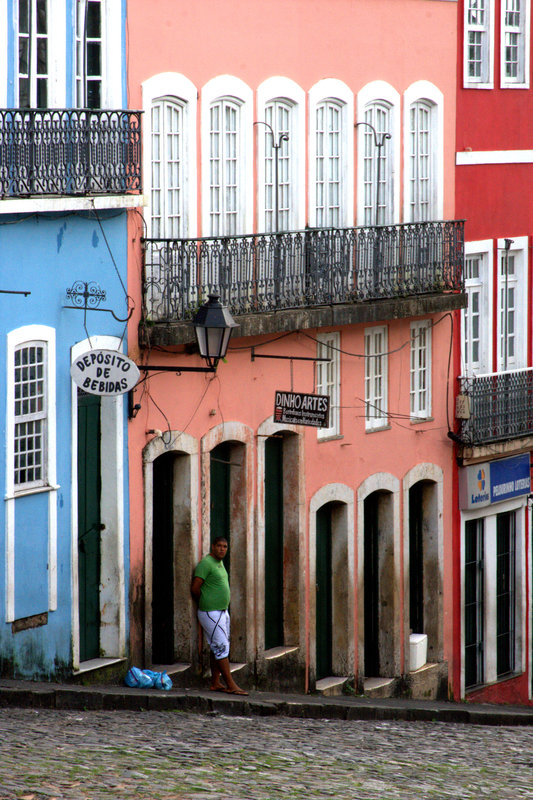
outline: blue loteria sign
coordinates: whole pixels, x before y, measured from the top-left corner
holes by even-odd
[[[490,479],[491,503],[507,500],[521,495],[530,493],[530,460],[529,453],[521,455],[491,462],[490,467]]]
[[[529,453],[512,457],[474,465],[460,469],[459,483],[460,507],[464,510],[470,510],[483,507],[530,493],[530,460]]]

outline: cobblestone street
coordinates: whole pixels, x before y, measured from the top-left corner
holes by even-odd
[[[209,798],[253,800],[309,800],[328,797],[343,800],[390,800],[446,798],[457,800],[486,797],[495,800],[533,798],[533,729],[420,722],[295,720],[282,718],[228,717],[221,714],[198,715],[179,712],[86,712],[6,708],[0,710],[0,800],[131,800],[205,800]]]

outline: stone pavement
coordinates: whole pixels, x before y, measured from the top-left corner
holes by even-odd
[[[533,727],[524,725],[501,727],[430,721],[318,719],[252,715],[243,701],[237,716],[233,705],[201,714],[175,711],[75,710],[71,709],[0,707],[0,800],[245,800],[318,800],[325,798],[347,800],[522,800],[533,797]]]

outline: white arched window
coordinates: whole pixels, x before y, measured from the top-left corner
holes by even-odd
[[[404,222],[419,222],[442,219],[443,211],[443,94],[437,87],[426,81],[420,81],[407,88],[404,97]]]
[[[399,183],[397,179],[400,160],[400,144],[399,95],[393,87],[383,81],[377,81],[367,85],[359,92],[357,102],[358,110],[357,121],[358,173],[358,206],[357,217],[359,225],[393,224],[399,221]]]
[[[150,198],[146,216],[148,238],[187,238],[196,236],[196,88],[187,78],[176,73],[164,73],[152,77],[143,84],[143,106],[145,113],[144,150],[144,178],[145,194]]]
[[[350,90],[339,81],[327,79],[315,85],[310,92],[310,189],[310,224],[314,227],[345,227],[353,223],[353,197],[352,184],[353,162],[353,96]]]
[[[230,236],[249,232],[253,211],[251,199],[251,189],[253,185],[251,144],[252,138],[251,101],[253,92],[241,81],[231,76],[219,76],[208,83],[202,93],[202,133],[203,189],[203,234],[207,236]]]
[[[186,167],[186,155],[184,151],[184,121],[185,107],[174,98],[159,98],[152,104],[151,113],[151,195],[150,199],[151,221],[151,233],[154,238],[178,238],[183,235],[185,210],[184,203],[184,174]]]
[[[305,104],[305,95],[302,89],[290,79],[279,77],[271,77],[258,86],[256,129],[258,150],[258,230],[269,232],[276,230],[275,210],[276,184],[276,151],[278,162],[278,229],[288,231],[305,227],[305,195],[303,189],[305,182],[305,121],[303,111]]]

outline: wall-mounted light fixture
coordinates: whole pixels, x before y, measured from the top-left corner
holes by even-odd
[[[238,326],[227,307],[222,305],[218,294],[210,294],[208,301],[199,308],[192,320],[200,354],[205,361],[207,365],[202,367],[174,365],[138,365],[139,371],[147,373],[152,371],[161,372],[172,372],[179,374],[186,372],[215,373],[219,362],[226,354],[232,330]],[[133,404],[132,391],[129,395],[129,418],[134,418],[140,409],[140,404]]]

